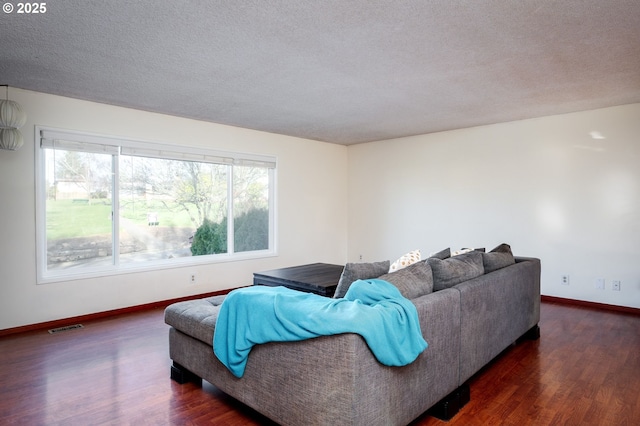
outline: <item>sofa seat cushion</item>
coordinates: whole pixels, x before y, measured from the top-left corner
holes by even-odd
[[[431,267],[433,275],[434,291],[452,287],[462,282],[475,278],[484,274],[484,269],[482,257],[482,253],[477,251],[472,251],[467,253],[463,254],[443,260],[435,258],[428,258],[427,261]]]
[[[164,317],[165,323],[187,335],[197,339],[207,344],[212,345],[215,326],[220,306],[227,295],[221,295],[208,298],[178,302],[171,305],[166,308]]]

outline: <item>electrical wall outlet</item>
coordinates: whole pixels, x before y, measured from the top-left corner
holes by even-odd
[[[195,273],[191,273],[190,276],[189,284],[196,284],[196,275]]]
[[[569,275],[562,275],[561,278],[561,284],[564,285],[569,285]]]
[[[621,281],[619,280],[613,280],[612,283],[612,290],[617,291],[621,291]]]
[[[605,288],[605,279],[603,278],[597,278],[595,282],[595,288],[600,290],[604,290]]]

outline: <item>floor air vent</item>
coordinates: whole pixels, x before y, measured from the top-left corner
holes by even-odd
[[[61,327],[56,328],[48,330],[49,334],[54,334],[71,330],[83,328],[83,324],[74,324],[76,325],[72,325]]]

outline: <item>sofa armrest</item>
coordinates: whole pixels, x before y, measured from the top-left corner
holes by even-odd
[[[535,258],[519,258],[520,260],[514,264],[459,284],[454,287],[461,293],[461,341],[460,366],[461,384],[531,328],[539,322],[540,316],[540,260]]]

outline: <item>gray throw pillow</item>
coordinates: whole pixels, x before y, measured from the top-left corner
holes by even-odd
[[[431,254],[429,257],[443,260],[448,258],[451,257],[451,251],[449,247],[438,252]]]
[[[443,260],[435,258],[428,258],[427,261],[431,267],[433,275],[434,291],[445,289],[460,283],[484,274],[484,269],[481,252],[474,251],[463,254]]]
[[[347,263],[340,278],[333,297],[336,298],[343,298],[351,284],[355,281],[361,279],[365,280],[366,279],[378,278],[380,276],[389,272],[390,264],[390,260],[370,263]]]
[[[433,292],[433,278],[430,266],[424,261],[420,261],[398,271],[380,276],[378,278],[389,282],[396,286],[402,295],[408,299],[413,299]]]
[[[485,272],[486,273],[492,272],[499,269],[509,266],[515,263],[515,259],[512,253],[511,247],[507,244],[502,243],[498,246],[492,250],[488,253],[482,253],[483,264]]]

